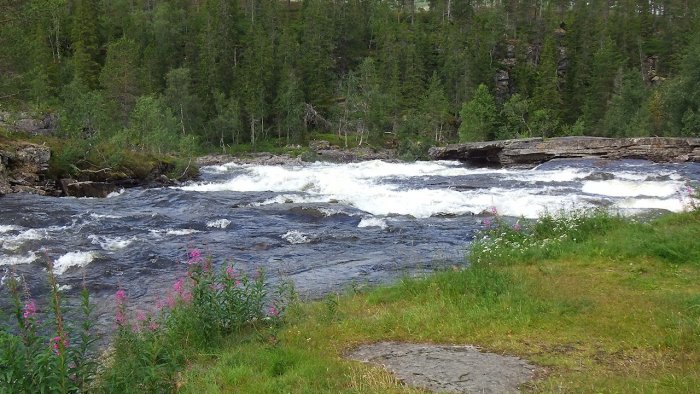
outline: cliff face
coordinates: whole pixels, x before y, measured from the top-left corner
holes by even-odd
[[[557,158],[591,158],[614,159],[644,159],[656,162],[700,162],[700,138],[673,138],[655,137],[633,138],[567,137],[544,139],[537,138],[467,143],[431,148],[429,155],[433,160],[458,160],[476,165],[533,166]]]
[[[46,179],[46,173],[49,167],[50,153],[50,149],[46,146],[29,143],[17,143],[19,144],[5,145],[0,144],[0,196],[13,192],[28,192],[40,194],[46,194],[55,189],[52,181]]]

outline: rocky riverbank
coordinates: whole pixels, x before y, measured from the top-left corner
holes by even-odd
[[[70,177],[58,175],[51,173],[51,161],[52,153],[50,147],[46,145],[22,141],[0,141],[0,196],[11,193],[28,193],[52,196],[97,197],[105,197],[123,187],[146,186],[164,186],[178,184],[178,179],[172,179],[168,176],[176,166],[164,159],[160,160],[153,159],[150,163],[140,163],[146,170],[140,172],[107,168],[103,169],[75,168],[74,174]],[[179,179],[189,179],[197,175],[196,167],[193,162],[191,167],[186,168]]]
[[[265,152],[248,153],[240,155],[216,154],[203,156],[196,159],[195,163],[199,166],[216,165],[230,163],[260,165],[298,165],[306,162],[323,161],[337,163],[347,163],[371,160],[382,160],[389,161],[397,159],[397,154],[395,150],[391,149],[378,149],[370,147],[359,147],[350,149],[346,149],[335,146],[326,141],[310,141],[309,148],[305,153],[294,156],[289,154],[276,154]]]
[[[50,194],[54,188],[52,180],[48,179],[47,175],[51,153],[49,147],[42,145],[27,143],[19,143],[15,144],[0,144],[0,196],[10,193],[19,192],[30,192],[40,194]]]
[[[326,141],[312,141],[303,154],[296,155],[261,152],[236,155],[206,155],[191,161],[181,174],[173,175],[174,164],[166,161],[153,159],[151,163],[144,165],[145,170],[131,171],[125,169],[103,168],[75,168],[71,177],[53,175],[50,170],[52,153],[48,146],[20,140],[0,141],[0,195],[22,192],[53,196],[94,197],[105,197],[123,187],[150,186],[159,187],[176,185],[183,180],[197,178],[199,166],[222,164],[232,162],[240,164],[271,165],[298,165],[305,162],[322,161],[341,163],[380,159],[385,160],[395,160],[396,154],[395,150],[366,147],[343,149],[332,145]]]
[[[655,162],[700,162],[700,138],[673,138],[659,137],[625,138],[575,137],[558,137],[545,139],[536,138],[466,143],[431,148],[428,155],[434,160],[457,160],[476,165],[533,166],[556,158],[596,158],[616,160],[621,159],[643,159]]]

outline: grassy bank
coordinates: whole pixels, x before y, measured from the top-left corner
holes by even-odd
[[[479,242],[472,253],[473,267],[443,272],[426,279],[404,279],[394,286],[298,305],[288,310],[285,325],[228,339],[223,346],[199,355],[177,378],[181,392],[411,392],[380,369],[344,360],[341,355],[358,344],[386,340],[480,345],[484,350],[521,356],[540,366],[538,379],[525,389],[537,392],[691,392],[700,386],[700,279],[700,217],[696,212],[664,216],[642,224],[602,214],[544,219],[540,224],[513,228],[504,223],[494,225],[489,238]]]

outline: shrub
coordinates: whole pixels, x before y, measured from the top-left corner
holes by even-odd
[[[202,351],[218,344],[229,335],[270,327],[281,321],[286,301],[284,291],[278,291],[273,297],[269,297],[262,270],[251,276],[238,271],[230,263],[217,272],[211,257],[204,258],[196,248],[188,253],[188,273],[174,283],[165,300],[157,303],[157,310],[151,314],[136,311],[135,318],[127,313],[127,296],[123,289],[116,293],[116,309],[115,322],[117,326],[113,355],[109,368],[103,376],[103,389],[108,392],[156,392],[171,391],[176,388],[178,372]]]
[[[0,329],[0,392],[84,392],[89,389],[96,375],[96,364],[92,357],[93,346],[97,338],[93,333],[93,308],[86,288],[81,291],[81,308],[82,318],[77,326],[65,321],[61,306],[61,296],[51,266],[48,271],[50,289],[49,312],[44,316],[39,313],[36,301],[30,297],[28,290],[20,291],[20,281],[14,277],[9,279],[8,286],[13,305],[12,312],[15,318],[16,326],[5,324]]]

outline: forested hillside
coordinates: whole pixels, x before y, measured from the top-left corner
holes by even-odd
[[[610,136],[657,135],[700,135],[700,0],[484,1],[474,0],[392,1],[368,0],[307,0],[301,1],[237,0],[0,0],[0,108],[58,112],[61,135],[80,141],[100,142],[145,152],[183,152],[204,147],[223,150],[304,143],[312,132],[335,133],[352,144],[395,145],[405,152],[418,153],[428,145],[463,140],[578,134]]]

